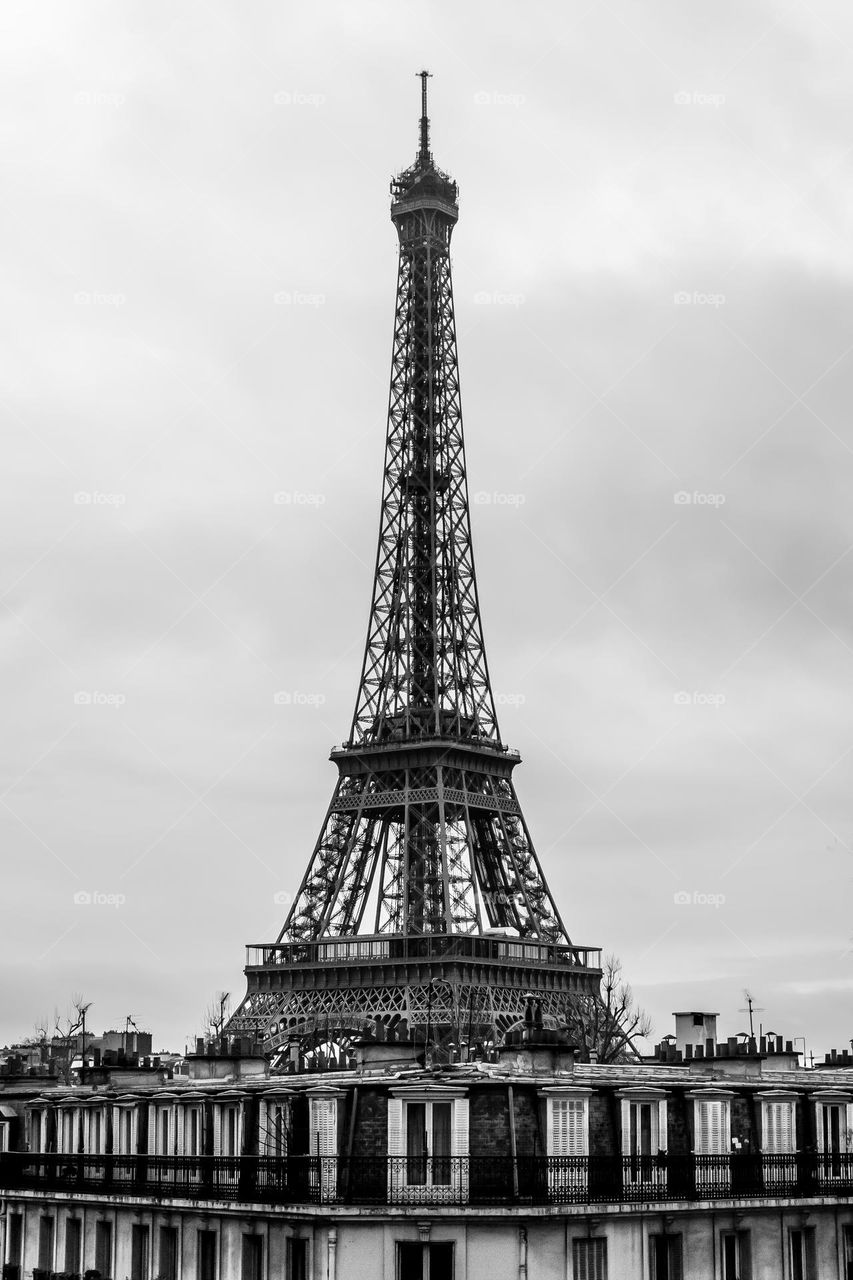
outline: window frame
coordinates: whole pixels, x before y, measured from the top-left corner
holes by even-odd
[[[608,1254],[606,1237],[586,1236],[588,1237],[572,1237],[572,1258],[573,1280],[608,1280]],[[591,1253],[593,1257],[581,1258],[582,1253]]]
[[[466,1090],[444,1085],[403,1086],[390,1091],[388,1103],[388,1188],[392,1203],[416,1203],[428,1199],[434,1203],[441,1198],[440,1193],[444,1190],[449,1201],[456,1203],[467,1198],[469,1179],[468,1168],[469,1146],[469,1098]],[[409,1104],[451,1103],[450,1132],[449,1180],[436,1183],[428,1178],[426,1182],[408,1182],[410,1164],[407,1142]]]
[[[752,1256],[751,1231],[747,1229],[735,1228],[737,1229],[723,1229],[720,1233],[721,1280],[752,1280]],[[726,1255],[726,1244],[729,1240],[734,1241],[735,1253],[735,1271],[730,1275]]]

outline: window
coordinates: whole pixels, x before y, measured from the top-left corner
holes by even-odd
[[[38,1265],[40,1269],[49,1271],[53,1270],[54,1237],[54,1221],[52,1217],[42,1216],[39,1221],[39,1234]]]
[[[216,1233],[208,1230],[199,1230],[197,1240],[198,1244],[197,1255],[197,1280],[215,1280],[216,1274]]]
[[[815,1229],[814,1228],[789,1229],[790,1268],[791,1280],[817,1280]]]
[[[90,1109],[87,1114],[87,1125],[86,1150],[91,1154],[102,1154],[102,1117],[100,1109]]]
[[[453,1243],[430,1243],[426,1244],[402,1242],[398,1244],[398,1263],[397,1280],[453,1280]]]
[[[607,1280],[607,1239],[574,1239],[573,1244],[573,1272],[574,1280]]]
[[[177,1274],[178,1244],[178,1235],[177,1228],[170,1226],[161,1226],[159,1234],[158,1280],[176,1280]]]
[[[20,1270],[23,1256],[23,1215],[19,1213],[9,1213],[7,1221],[8,1238],[7,1243],[7,1258],[9,1266]]]
[[[288,1241],[287,1257],[288,1261],[287,1280],[308,1280],[308,1243],[306,1239],[291,1237]]]
[[[666,1100],[658,1094],[645,1096],[623,1097],[621,1105],[622,1119],[622,1153],[625,1158],[625,1177],[627,1183],[662,1183],[666,1176],[665,1165],[657,1158],[667,1148],[667,1123]]]
[[[263,1248],[263,1240],[261,1236],[249,1234],[244,1234],[242,1240],[242,1280],[262,1280]]]
[[[650,1280],[682,1280],[683,1275],[682,1260],[682,1235],[651,1235],[649,1239],[650,1245]]]
[[[132,1224],[131,1231],[131,1261],[130,1280],[148,1280],[149,1266],[149,1230],[146,1225],[138,1224]]]
[[[62,1111],[60,1115],[60,1149],[63,1154],[73,1154],[76,1149],[75,1133],[76,1129],[76,1111],[69,1108]]]
[[[694,1103],[695,1133],[695,1153],[703,1155],[727,1154],[730,1149],[730,1120],[728,1099],[703,1099],[695,1098]]]
[[[114,1123],[114,1144],[116,1153],[127,1155],[136,1154],[136,1121],[135,1108],[131,1106],[116,1107]]]
[[[547,1095],[547,1142],[549,1191],[559,1198],[574,1200],[585,1196],[588,1178],[585,1157],[588,1153],[588,1095]]]
[[[752,1273],[751,1264],[751,1237],[747,1230],[737,1232],[724,1232],[721,1237],[722,1271],[723,1280],[751,1280]]]
[[[413,1102],[406,1105],[406,1153],[407,1159],[406,1182],[411,1185],[449,1185],[451,1180],[451,1164],[450,1157],[452,1104],[448,1102]]]
[[[262,1146],[266,1155],[282,1158],[287,1154],[288,1106],[285,1102],[269,1102],[264,1102],[263,1111]]]
[[[70,1274],[80,1274],[82,1269],[81,1264],[82,1220],[74,1217],[66,1219],[65,1230],[64,1271]]]
[[[30,1120],[30,1147],[32,1151],[39,1152],[43,1150],[43,1135],[42,1112],[35,1110],[31,1113]]]
[[[337,1098],[311,1098],[309,1114],[309,1139],[310,1145],[309,1154],[313,1156],[337,1156]]]
[[[224,1156],[235,1156],[239,1154],[239,1113],[237,1105],[221,1105],[216,1133],[218,1149],[215,1153]],[[197,1114],[194,1108],[187,1112],[187,1127],[192,1123],[192,1116]],[[191,1140],[188,1133],[187,1142]]]
[[[388,1112],[389,1189],[396,1203],[407,1202],[416,1203],[423,1199],[442,1200],[444,1193],[436,1193],[435,1188],[446,1188],[446,1197],[455,1201],[467,1194],[467,1163],[468,1147],[469,1104],[467,1099],[436,1090],[435,1094],[390,1098]]]
[[[105,1221],[97,1221],[95,1227],[95,1268],[102,1278],[108,1278],[112,1276],[112,1223]]]
[[[795,1124],[793,1100],[773,1101],[762,1100],[762,1152],[769,1154],[789,1154],[795,1151]]]
[[[201,1154],[201,1123],[200,1110],[196,1105],[185,1108],[183,1115],[183,1154],[194,1156]],[[222,1154],[234,1154],[223,1148]]]
[[[10,1137],[9,1137],[11,1125],[8,1121],[0,1121],[0,1152],[6,1152],[10,1150]]]
[[[816,1111],[816,1122],[818,1150],[820,1154],[819,1168],[822,1178],[839,1178],[849,1173],[849,1163],[853,1134],[853,1110],[847,1100],[839,1100],[818,1101]]]
[[[843,1280],[853,1280],[853,1227],[844,1226],[844,1267],[845,1265]]]

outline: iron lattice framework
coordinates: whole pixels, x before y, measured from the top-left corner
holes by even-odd
[[[350,737],[332,756],[340,776],[316,848],[276,945],[255,951],[247,968],[250,992],[230,1024],[232,1031],[261,1031],[271,1043],[317,1019],[342,1027],[386,1013],[423,1021],[424,992],[439,976],[454,991],[448,1009],[465,1001],[469,1019],[488,1035],[522,1014],[524,990],[547,988],[556,1012],[573,993],[595,990],[599,971],[586,954],[573,947],[543,876],[514,789],[511,772],[520,759],[501,742],[485,654],[472,550],[449,245],[458,214],[457,185],[435,166],[429,146],[425,72],[422,76],[420,143],[415,163],[393,180],[391,213],[400,248],[380,532],[366,648]],[[462,937],[481,943],[464,957],[452,941]],[[351,940],[348,953],[332,940]]]

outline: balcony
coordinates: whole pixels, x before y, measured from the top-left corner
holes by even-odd
[[[853,1196],[853,1153],[824,1155],[811,1153],[771,1155],[616,1157],[446,1157],[438,1170],[425,1173],[420,1159],[405,1157],[190,1157],[8,1153],[0,1156],[0,1189],[5,1193],[23,1190],[108,1194],[158,1200],[169,1198],[274,1204],[455,1205],[570,1205],[682,1201]]]

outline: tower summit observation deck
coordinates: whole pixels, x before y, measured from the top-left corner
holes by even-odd
[[[526,994],[535,993],[544,1012],[566,1017],[573,999],[598,992],[599,950],[573,945],[549,890],[515,793],[511,774],[521,758],[501,741],[485,653],[472,548],[449,250],[458,214],[458,186],[435,165],[430,148],[426,72],[422,72],[422,106],[417,157],[391,184],[391,217],[399,236],[399,263],[379,538],[366,646],[350,736],[331,756],[339,776],[313,855],[277,942],[248,947],[247,994],[229,1023],[229,1033],[257,1036],[275,1060],[296,1039],[308,1044],[357,1036],[367,1020],[406,1021],[413,1039],[433,1037],[438,1051],[491,1042],[524,1015]]]

